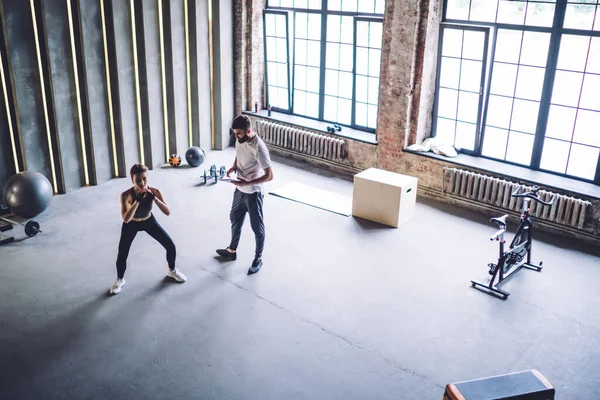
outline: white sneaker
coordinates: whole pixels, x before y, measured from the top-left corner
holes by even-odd
[[[170,268],[167,275],[168,276],[172,278],[181,283],[185,282],[187,279],[185,275],[176,268],[174,270],[170,270]]]
[[[110,293],[113,294],[118,294],[121,290],[121,289],[125,284],[126,282],[124,278],[122,279],[117,279],[113,284],[110,289]]]

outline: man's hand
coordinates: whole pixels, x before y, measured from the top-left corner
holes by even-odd
[[[230,177],[231,172],[232,173],[237,173],[237,168],[238,167],[234,166],[232,167],[227,171],[226,176],[229,177]]]
[[[249,186],[252,184],[248,182],[243,180],[231,180],[231,183],[235,185],[236,186],[240,187],[245,186]]]

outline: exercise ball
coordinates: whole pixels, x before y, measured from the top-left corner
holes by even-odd
[[[45,176],[39,173],[30,171],[24,171],[14,175],[5,183],[3,191],[3,197],[4,201],[14,214],[26,218],[32,218],[43,212],[49,205],[53,196],[53,189],[51,184]]]
[[[205,160],[205,152],[197,146],[192,147],[186,151],[185,157],[187,162],[189,166],[193,167],[197,167],[202,164]]]

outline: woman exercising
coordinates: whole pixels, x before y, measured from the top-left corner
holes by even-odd
[[[154,202],[165,215],[170,215],[170,211],[164,200],[160,191],[147,185],[147,166],[140,164],[135,164],[130,171],[133,187],[120,194],[121,213],[123,221],[116,265],[117,269],[117,279],[110,289],[110,293],[117,294],[125,284],[124,274],[126,269],[126,262],[132,243],[138,232],[144,231],[159,242],[166,249],[166,257],[169,268],[167,275],[182,283],[186,281],[186,277],[181,272],[175,268],[176,248],[171,238],[160,225],[151,212]]]

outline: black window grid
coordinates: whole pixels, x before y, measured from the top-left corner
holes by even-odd
[[[448,0],[444,2],[443,14],[445,22],[488,24],[498,26],[505,25],[538,27],[543,26],[550,28],[552,26],[551,11],[555,11],[557,1],[547,0],[469,0],[469,5],[467,11],[466,18],[460,18],[461,15],[451,14],[448,18],[448,12],[449,4],[454,4],[457,0]],[[518,24],[517,21],[503,22],[501,10],[508,6],[518,6],[523,5],[522,21]],[[477,6],[485,4],[488,14],[487,18],[481,18],[475,11],[479,8],[473,6]],[[548,19],[542,24],[534,18],[538,10],[544,11]],[[558,2],[563,1],[567,0],[558,0]]]
[[[460,57],[449,57],[443,54],[441,45],[438,54],[438,65],[441,66],[442,58],[450,58],[459,60],[459,69],[458,84],[457,88],[441,87],[456,92],[456,108],[454,112],[453,118],[443,117],[438,117],[438,111],[440,107],[439,90],[436,90],[436,95],[434,105],[434,116],[432,124],[432,128],[433,136],[436,136],[439,125],[438,118],[448,121],[454,121],[453,131],[451,132],[453,144],[456,144],[457,134],[459,123],[474,126],[475,131],[473,149],[461,149],[465,154],[476,154],[479,146],[481,123],[481,110],[483,103],[483,90],[485,82],[485,71],[487,67],[487,60],[489,40],[489,28],[479,27],[464,25],[444,25],[440,30],[440,44],[442,44],[445,31],[449,29],[457,30],[461,31],[461,40]],[[462,60],[480,62],[481,66],[479,85],[479,90],[475,91],[461,88],[462,68]],[[464,31],[481,32],[484,36],[481,59],[464,58]],[[463,120],[459,118],[460,100],[460,96],[461,92],[478,95],[476,122]],[[441,74],[440,68],[438,68],[436,82],[436,87],[440,88]]]
[[[312,15],[319,15],[307,13],[303,10],[294,13],[294,31],[293,35],[294,45],[293,61],[292,98],[292,113],[313,119],[319,119],[321,111],[320,102],[321,104],[320,96],[323,86],[323,81],[320,76],[323,65],[323,59],[321,55],[323,48],[321,39],[313,38],[309,33],[309,22]],[[319,73],[319,79],[315,90],[310,90],[309,85],[315,86],[314,81],[308,78],[310,70]],[[297,61],[296,56],[298,53],[299,43],[305,43],[304,59],[304,63]],[[297,67],[304,68],[304,78],[303,85],[304,89],[296,88],[296,83],[300,75]],[[309,50],[310,44],[317,45],[319,52],[318,63],[309,63],[309,59],[314,60],[318,58]],[[297,19],[306,17],[305,31],[300,33],[298,29],[299,24]],[[319,102],[316,112],[316,116],[309,112],[309,107],[312,107],[316,95]],[[320,21],[321,29],[323,29],[323,16],[320,14]],[[300,107],[300,103],[298,99],[303,96],[304,102]],[[323,36],[321,31],[320,37]]]
[[[563,172],[566,175],[572,175],[568,173],[573,150],[573,145],[581,146],[594,149],[600,150],[600,146],[595,146],[590,144],[577,141],[575,137],[578,119],[580,111],[586,111],[600,114],[600,106],[596,109],[581,107],[581,101],[585,83],[586,76],[600,76],[599,73],[588,72],[588,65],[592,41],[592,37],[589,37],[588,42],[586,55],[583,69],[582,71],[562,68],[556,68],[556,71],[560,71],[579,74],[582,77],[578,92],[577,106],[566,105],[560,103],[556,103],[551,100],[550,105],[553,106],[562,107],[575,110],[575,112],[569,141],[561,138],[547,136],[547,139],[568,144],[569,148],[566,163]]]
[[[502,158],[501,161],[507,161],[509,147],[511,143],[511,136],[513,132],[520,135],[529,135],[535,138],[535,127],[533,132],[529,132],[513,128],[513,118],[517,101],[526,102],[537,103],[539,112],[539,106],[541,98],[541,92],[540,97],[537,101],[531,99],[523,98],[517,96],[517,89],[519,81],[519,75],[522,67],[545,69],[545,67],[526,65],[520,63],[523,55],[523,44],[525,36],[525,31],[519,30],[520,34],[520,39],[518,57],[517,63],[494,60],[491,64],[490,77],[490,84],[486,100],[486,110],[488,110],[489,102],[491,96],[511,99],[511,107],[508,121],[508,126],[499,127],[489,124],[487,118],[483,127],[482,136],[482,143],[485,138],[485,130],[487,126],[506,131],[507,135]],[[493,77],[493,70],[496,65],[512,65],[517,67],[516,74],[511,96],[508,96],[492,92],[491,84]],[[526,164],[518,161],[514,161],[515,164],[524,165],[530,165],[531,159]],[[497,40],[498,31],[496,31],[494,36]],[[483,151],[483,147],[480,147],[480,155]],[[495,58],[495,53],[491,56]],[[496,159],[496,157],[489,157]]]
[[[385,0],[268,0],[267,5],[268,8],[282,8],[289,9],[312,10],[324,10],[328,12],[335,12],[337,11],[363,15],[368,14],[372,14],[383,15],[383,11],[385,8]]]
[[[288,108],[276,107],[272,107],[273,110],[284,112],[290,112],[292,103],[291,102],[291,86],[289,68],[290,62],[289,51],[290,53],[289,42],[289,26],[288,13],[279,11],[274,11],[266,10],[263,15],[263,31],[265,54],[265,77],[267,85],[266,96],[267,104],[270,105],[270,88],[275,88],[276,90],[283,89],[286,91],[287,101]],[[285,37],[277,36],[277,31],[275,32],[275,36],[271,35],[267,35],[267,15],[280,16],[285,16]],[[285,65],[286,69],[287,83],[287,87],[280,86],[279,84],[270,84],[268,63],[273,63],[277,66],[281,65]],[[277,52],[278,51],[276,42],[278,38],[285,38],[286,46],[286,59],[285,63],[280,61]],[[268,48],[267,44],[270,37],[275,38],[275,56],[274,61],[269,60]],[[275,25],[274,29],[277,29],[276,24]],[[278,82],[278,76],[276,80]]]
[[[351,111],[352,105],[354,78],[353,80],[354,58],[355,54],[354,49],[354,32],[352,32],[352,42],[343,41],[342,37],[344,21],[348,22],[347,19],[352,17],[345,16],[327,15],[328,27],[332,18],[339,18],[338,41],[326,39],[327,52],[335,46],[338,48],[337,60],[335,60],[337,67],[333,68],[328,67],[327,59],[324,66],[325,74],[324,101],[323,120],[336,123],[344,123],[340,118],[340,113],[344,111],[340,109],[340,102],[348,102],[350,106]],[[349,74],[352,85],[349,90],[350,93],[346,96],[339,95],[343,90],[340,85],[342,74]],[[342,62],[342,49],[350,46],[351,54],[350,69],[340,69]],[[331,74],[328,78],[328,72],[334,72],[337,80],[335,94],[326,92]],[[335,118],[331,119],[327,119],[327,105],[329,100],[334,98],[335,110]],[[352,125],[351,112],[350,113],[350,121],[343,125]],[[354,27],[353,21],[352,26]]]
[[[354,26],[354,41],[355,45],[353,91],[352,114],[352,125],[359,126],[365,129],[374,129],[377,125],[377,119],[379,98],[381,49],[381,42],[378,47],[371,47],[371,33],[373,24],[381,24],[381,30],[383,30],[382,21],[368,18],[356,18]],[[366,49],[369,60],[367,64],[367,73],[363,74],[359,73],[356,66],[358,49]],[[360,101],[356,98],[356,83],[359,78],[365,78],[366,82],[366,102]],[[359,46],[357,36],[359,31],[358,26],[359,23],[367,23],[368,34],[367,41],[367,46]],[[357,112],[356,111],[357,106],[364,107],[366,115],[366,124],[360,124],[360,121],[356,121]],[[372,51],[379,54],[379,62],[376,75],[371,71]],[[377,95],[375,100],[371,102],[370,95],[370,90],[371,84],[376,79],[377,90],[376,91]],[[375,108],[374,122],[372,125],[370,109]]]
[[[316,10],[321,9],[323,0],[268,0],[267,4],[268,8],[280,8],[303,9],[301,10],[308,9],[314,9]]]
[[[307,118],[327,122],[334,122],[324,120],[324,113],[326,50],[327,15],[334,15],[354,17],[355,23],[357,19],[366,20],[382,23],[383,19],[383,13],[360,13],[348,11],[340,11],[328,9],[328,0],[322,0],[321,9],[310,9],[287,7],[281,7],[277,1],[274,3],[270,0],[268,6],[265,12],[285,12],[290,13],[290,18],[294,18],[295,13],[317,14],[321,14],[321,37],[319,41],[321,50],[321,55],[319,67],[320,74],[319,85],[319,113],[318,117],[303,116]],[[301,64],[297,64],[295,60],[295,49],[287,51],[292,58],[291,64],[290,93],[290,110],[277,110],[279,111],[294,114],[293,108],[296,100],[295,91],[296,66],[304,66]],[[375,133],[375,129],[355,125],[338,124],[344,126],[348,126],[360,130]],[[355,74],[352,70],[353,91],[352,106],[352,120],[354,120],[354,98]],[[290,31],[294,32],[290,35],[292,39],[288,39],[288,43],[292,40],[295,42],[296,38],[295,31],[296,27],[294,23]],[[353,59],[356,60],[356,39],[353,45]],[[375,0],[375,8],[377,4],[384,0]],[[316,94],[316,92],[306,91],[307,93]],[[384,8],[382,2],[380,8]]]
[[[552,3],[555,7],[551,25],[535,25],[489,22],[490,21],[475,21],[447,18],[448,1],[443,4],[442,24],[451,25],[461,25],[483,27],[488,27],[495,31],[499,29],[517,29],[534,32],[547,32],[551,34],[545,73],[533,146],[531,161],[528,167],[534,170],[539,170],[561,176],[568,176],[566,174],[541,168],[540,164],[548,119],[549,110],[551,105],[551,99],[557,67],[558,52],[562,36],[567,34],[574,35],[583,35],[593,37],[600,37],[600,0],[590,4],[596,5],[592,29],[577,29],[569,27],[563,27],[567,6],[575,2],[564,0],[558,0]],[[490,68],[486,72],[486,98],[489,92],[492,74],[491,68],[494,61],[493,57],[495,45],[495,34],[491,44],[490,59]],[[599,155],[593,180],[574,176],[569,177],[577,180],[594,183],[600,186],[600,155]],[[485,132],[481,132],[478,136],[478,141],[474,155],[488,158],[481,154],[482,141]],[[486,119],[487,107],[483,107],[479,111],[482,126]],[[532,4],[543,3],[551,4],[546,1],[527,1]],[[434,127],[435,125],[437,112],[434,105]],[[503,161],[509,164],[524,166],[508,161]],[[438,97],[436,90],[436,105]],[[586,108],[577,108],[582,111]],[[469,0],[470,4],[475,0]],[[501,0],[493,0],[497,2]]]
[[[585,3],[578,2],[572,1],[567,1],[567,4],[565,12],[565,22],[570,22],[570,18],[571,10],[583,9],[587,9],[592,11],[591,20],[591,25],[589,30],[600,30],[600,20],[596,18],[600,16],[599,10],[600,6],[598,1]],[[580,23],[577,23],[576,26],[572,27],[567,24],[566,29],[587,30],[584,25],[583,28]]]

